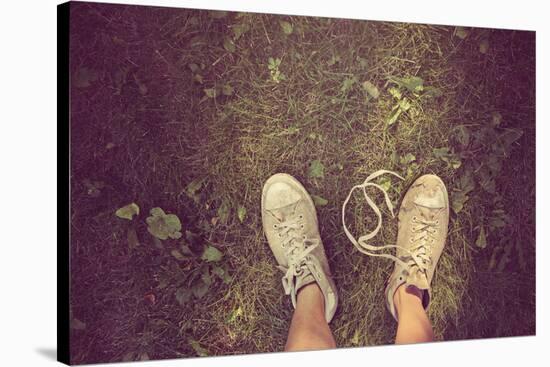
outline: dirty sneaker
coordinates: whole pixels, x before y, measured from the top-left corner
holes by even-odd
[[[366,242],[375,236],[381,227],[382,219],[380,210],[367,194],[366,188],[370,186],[379,189],[383,194],[390,213],[394,216],[392,203],[386,191],[380,186],[370,181],[384,174],[391,174],[401,179],[402,177],[391,171],[381,170],[372,174],[361,184],[353,187],[342,207],[342,219],[345,233],[359,251],[368,255],[384,257],[395,261],[395,267],[389,279],[386,289],[386,304],[391,314],[397,319],[393,298],[397,288],[403,284],[415,286],[423,291],[423,305],[427,309],[431,296],[430,285],[438,261],[444,247],[449,219],[449,205],[447,192],[444,184],[440,178],[434,175],[425,175],[417,179],[410,188],[403,199],[399,213],[398,237],[396,245],[374,246]],[[356,240],[346,227],[345,220],[345,208],[355,189],[361,189],[367,202],[378,217],[378,224],[374,231]],[[389,248],[396,248],[396,256],[378,251]]]
[[[278,173],[272,176],[265,183],[263,190],[261,204],[263,228],[270,247],[273,252],[281,270],[285,273],[282,280],[285,293],[291,296],[292,304],[296,308],[296,296],[301,287],[316,282],[324,295],[325,303],[325,321],[330,322],[336,310],[338,301],[337,292],[330,271],[318,228],[318,222],[314,203],[304,187],[294,178],[287,174]]]
[[[388,309],[397,321],[393,297],[397,288],[403,284],[412,285],[423,291],[422,303],[426,310],[431,299],[431,290],[430,286],[435,269],[444,247],[448,230],[449,214],[449,202],[446,188],[442,180],[434,175],[424,175],[417,179],[406,193],[401,205],[398,217],[398,233],[396,255],[402,262],[396,262],[393,272],[390,277],[386,290],[386,301]]]

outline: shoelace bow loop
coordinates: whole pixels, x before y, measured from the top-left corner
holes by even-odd
[[[274,229],[279,231],[278,235],[282,238],[282,245],[285,250],[285,254],[288,259],[288,267],[278,266],[285,274],[282,279],[282,283],[286,295],[290,295],[292,300],[293,305],[296,305],[296,279],[307,269],[316,275],[317,270],[315,264],[309,255],[320,243],[317,239],[308,239],[306,235],[302,234],[303,224],[302,219],[302,215],[299,215],[286,221],[274,225]],[[306,247],[306,243],[311,245]]]
[[[382,215],[380,210],[367,193],[366,189],[369,187],[374,187],[383,193],[386,205],[391,213],[392,217],[395,217],[393,205],[386,190],[379,185],[370,181],[384,174],[390,174],[404,181],[404,178],[395,172],[387,170],[379,170],[368,176],[363,183],[352,187],[342,207],[342,220],[344,231],[347,237],[359,251],[369,256],[382,257],[395,261],[407,268],[412,265],[416,265],[423,271],[427,270],[427,265],[431,260],[431,255],[427,249],[428,240],[434,241],[429,234],[435,234],[435,227],[438,223],[416,218],[415,220],[420,225],[418,228],[414,227],[416,236],[410,238],[417,244],[410,249],[395,245],[374,246],[366,242],[377,235],[382,225]],[[364,197],[370,208],[374,211],[378,218],[378,222],[376,228],[371,232],[356,239],[347,228],[345,220],[345,209],[353,193],[356,189],[361,189]],[[397,257],[386,253],[378,253],[378,251],[390,248],[398,248],[403,250],[409,254],[412,261],[408,263]]]

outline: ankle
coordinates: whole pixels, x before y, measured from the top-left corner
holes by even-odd
[[[418,305],[422,306],[423,290],[420,289],[413,285],[402,284],[402,285],[398,287],[394,294],[393,299],[394,305],[397,311],[408,305]]]
[[[297,297],[297,307],[301,305],[308,307],[320,308],[324,314],[324,296],[320,288],[316,282],[314,282],[304,286],[298,290]]]

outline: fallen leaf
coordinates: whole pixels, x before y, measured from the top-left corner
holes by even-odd
[[[487,244],[485,230],[484,226],[483,225],[480,227],[480,231],[477,239],[475,243],[479,248],[485,248]]]
[[[223,45],[224,49],[229,52],[232,53],[236,51],[236,47],[233,40],[229,38],[225,38]]]
[[[315,195],[311,195],[313,201],[315,205],[316,206],[318,207],[327,205],[328,204],[328,200],[320,196]]]
[[[200,345],[198,341],[191,339],[190,338],[189,343],[192,348],[197,354],[198,356],[203,357],[208,356],[209,354],[208,350],[204,348]]]
[[[207,97],[210,98],[215,98],[218,94],[216,89],[214,88],[205,88],[204,91]]]
[[[221,260],[223,256],[223,253],[215,247],[210,245],[209,245],[207,246],[206,246],[201,257],[202,260],[209,262],[217,262]]]
[[[291,23],[287,21],[280,21],[279,23],[284,33],[284,34],[288,35],[292,34],[293,30],[293,27]]]
[[[479,47],[479,52],[483,54],[486,54],[488,51],[489,47],[489,43],[488,39],[484,39],[480,42]]]
[[[148,232],[158,239],[165,240],[168,238],[179,239],[182,235],[180,231],[182,227],[179,218],[174,214],[166,214],[160,207],[155,207],[150,210],[151,216],[146,218],[146,222],[148,225]]]
[[[456,27],[455,30],[455,34],[458,38],[463,39],[464,39],[468,36],[469,32],[465,27]]]
[[[140,209],[138,205],[134,203],[132,203],[118,209],[115,213],[116,216],[123,219],[132,220],[134,215],[139,215]]]
[[[186,260],[185,256],[178,250],[177,249],[173,249],[172,251],[171,249],[171,255],[176,259],[180,261]]]
[[[246,217],[247,211],[245,207],[241,205],[241,206],[238,207],[237,211],[237,215],[240,222],[243,223]]]
[[[226,224],[229,218],[230,210],[230,206],[228,201],[227,200],[223,200],[221,205],[220,206],[217,211],[217,215],[219,219],[219,220],[222,224]]]
[[[309,166],[308,173],[309,177],[314,178],[323,178],[324,176],[324,165],[318,160],[313,160],[315,161],[311,161]]]
[[[376,99],[379,97],[380,93],[377,87],[369,81],[365,81],[362,85],[363,88],[368,94],[371,98]]]

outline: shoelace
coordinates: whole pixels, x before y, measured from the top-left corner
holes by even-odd
[[[410,249],[395,245],[373,246],[366,242],[376,236],[380,229],[382,224],[382,216],[379,208],[368,195],[366,191],[367,187],[374,187],[381,191],[384,195],[386,204],[393,218],[395,217],[393,205],[386,190],[379,185],[370,181],[384,174],[391,174],[402,180],[405,179],[393,171],[385,170],[379,170],[368,176],[362,184],[353,186],[342,206],[342,220],[344,231],[349,239],[359,251],[369,256],[383,257],[399,263],[406,268],[416,265],[422,271],[427,270],[427,263],[431,262],[430,253],[427,249],[428,239],[432,240],[430,234],[434,233],[435,229],[431,228],[437,223],[423,220],[418,221],[422,226],[415,229],[416,236],[411,237],[412,242],[418,243]],[[368,204],[378,217],[378,223],[376,227],[372,232],[355,239],[348,229],[345,222],[345,209],[353,193],[356,189],[361,189]],[[406,262],[399,258],[390,254],[376,252],[390,248],[399,248],[410,254],[410,260]]]
[[[274,228],[279,231],[279,236],[282,237],[282,244],[288,259],[288,268],[278,266],[285,274],[282,279],[283,287],[286,295],[290,295],[292,300],[293,305],[296,305],[296,278],[303,274],[304,268],[316,266],[308,256],[319,244],[318,239],[308,239],[305,235],[301,235],[300,231],[303,227],[301,219],[303,218],[299,216],[274,225]],[[311,245],[306,247],[307,242]]]
[[[412,226],[412,231],[414,235],[410,238],[410,243],[416,243],[416,245],[409,249],[411,253],[413,263],[409,262],[410,267],[411,266],[417,265],[421,271],[426,271],[428,265],[432,262],[431,255],[431,248],[429,245],[434,243],[434,239],[433,235],[436,233],[439,222],[438,220],[432,221],[422,219],[418,219],[415,215],[413,218],[413,223],[417,223],[417,226]]]

